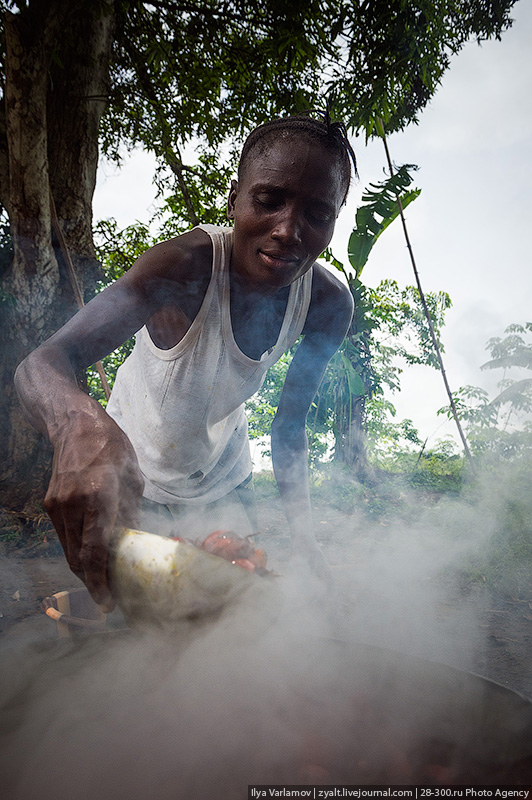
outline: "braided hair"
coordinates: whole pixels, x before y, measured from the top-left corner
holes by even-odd
[[[295,115],[271,120],[255,128],[248,136],[243,146],[238,167],[238,178],[242,179],[250,153],[255,150],[263,154],[274,142],[284,139],[301,137],[317,143],[329,152],[336,155],[340,163],[343,178],[346,188],[343,200],[345,202],[351,181],[351,163],[355,174],[358,178],[356,157],[353,149],[349,141],[345,124],[340,121],[331,121],[328,106],[325,111],[314,109]],[[319,114],[322,119],[317,119],[309,114]]]

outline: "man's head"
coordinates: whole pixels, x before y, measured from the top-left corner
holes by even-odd
[[[261,126],[251,133],[243,148],[239,169],[238,181],[232,181],[228,204],[228,217],[234,220],[234,241],[231,266],[234,275],[266,291],[273,291],[291,284],[308,270],[330,242],[337,217],[348,190],[351,176],[351,160],[354,156],[341,124],[321,122],[305,117],[292,117],[284,120],[276,120]]]
[[[331,122],[328,111],[322,115],[324,119],[317,119],[304,114],[296,115],[272,120],[257,127],[250,133],[245,142],[241,153],[238,168],[238,180],[242,180],[248,163],[255,156],[268,150],[276,142],[282,141],[289,142],[296,139],[306,139],[322,148],[336,159],[342,174],[345,185],[344,203],[347,196],[351,181],[352,165],[357,176],[357,167],[355,154],[348,139],[345,125],[339,121]]]

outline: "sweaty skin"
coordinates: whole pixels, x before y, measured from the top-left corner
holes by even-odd
[[[114,604],[106,581],[108,546],[118,525],[135,527],[143,483],[137,460],[128,438],[95,400],[78,390],[75,374],[104,357],[146,324],[157,346],[168,350],[180,340],[197,315],[210,280],[212,249],[208,234],[197,229],[147,250],[123,277],[92,300],[61,329],[22,362],[16,373],[16,387],[31,422],[50,440],[54,448],[52,477],[44,505],[57,531],[71,569],[83,580],[97,603],[110,610]],[[311,301],[300,345],[288,371],[272,431],[272,455],[276,479],[292,534],[293,552],[322,577],[329,577],[327,565],[313,536],[308,483],[305,418],[328,361],[341,344],[350,323],[353,306],[350,291],[325,269],[314,263],[330,241],[346,189],[338,162],[326,150],[302,137],[276,141],[266,152],[251,153],[239,183],[233,180],[228,201],[228,216],[234,224],[234,247],[230,267],[232,324],[236,343],[247,356],[257,358],[277,341],[290,284],[314,266]]]

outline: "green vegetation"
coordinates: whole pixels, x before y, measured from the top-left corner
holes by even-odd
[[[529,458],[532,453],[532,422],[529,415],[532,410],[532,378],[526,373],[518,381],[508,376],[510,370],[532,371],[532,322],[524,325],[514,324],[507,327],[504,338],[494,337],[488,341],[486,347],[492,358],[481,367],[486,370],[502,370],[502,376],[498,384],[500,391],[491,401],[485,390],[480,387],[464,386],[455,393],[455,402],[460,416],[464,423],[472,451],[478,457],[482,457],[482,463],[496,469],[500,464]],[[445,406],[437,413],[449,415],[449,409]]]
[[[11,549],[40,547],[41,543],[47,545],[46,549],[48,554],[53,554],[61,552],[60,543],[47,514],[41,509],[37,509],[35,513],[19,513],[0,510],[0,556],[2,548]]]

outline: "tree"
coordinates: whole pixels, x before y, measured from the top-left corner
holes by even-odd
[[[487,347],[491,355],[491,359],[482,365],[481,369],[501,369],[505,371],[503,379],[499,384],[502,390],[490,403],[496,410],[507,403],[510,407],[510,413],[528,412],[532,411],[532,378],[525,378],[518,381],[506,378],[506,370],[513,368],[522,368],[532,370],[532,344],[525,341],[524,335],[532,333],[532,323],[528,322],[524,325],[514,324],[507,327],[505,331],[505,338],[495,337],[488,340]]]
[[[3,389],[0,416],[0,445],[3,456],[1,478],[5,504],[20,508],[29,496],[28,478],[41,493],[50,458],[48,445],[27,426],[14,396],[12,377],[16,363],[75,311],[72,293],[52,240],[51,227],[53,204],[62,223],[81,286],[90,293],[99,270],[92,241],[92,201],[98,157],[98,133],[105,102],[112,37],[112,16],[108,3],[74,2],[39,2],[22,8],[18,14],[5,14],[5,82],[3,86],[3,111],[0,123],[0,201],[9,218],[14,255],[3,276],[4,292],[13,302],[2,304],[1,334],[4,348],[0,364],[0,383]]]
[[[361,480],[371,471],[367,450],[376,448],[376,438],[395,436],[417,442],[415,431],[409,420],[395,425],[389,419],[395,415],[394,404],[385,399],[385,391],[398,392],[404,364],[421,364],[437,367],[418,290],[410,285],[401,289],[394,280],[383,280],[375,290],[365,286],[358,278],[352,278],[350,285],[355,302],[355,316],[350,330],[339,351],[332,359],[326,371],[308,420],[310,431],[323,427],[326,419],[334,437],[334,460],[346,465]],[[443,325],[445,312],[450,305],[450,299],[445,292],[427,294],[432,320],[438,333]],[[368,431],[371,441],[368,448]]]
[[[498,39],[509,24],[509,12],[514,3],[489,0],[432,0],[425,2],[410,0],[361,0],[360,3],[344,3],[335,28],[343,42],[339,58],[330,68],[328,85],[338,111],[346,117],[353,128],[364,130],[369,137],[381,119],[388,134],[401,129],[416,119],[419,110],[424,108],[437,89],[452,58],[472,37],[479,42],[494,36]]]
[[[227,180],[232,149],[248,128],[274,114],[314,106],[326,92],[334,109],[344,113],[350,128],[371,134],[375,114],[382,117],[389,131],[412,122],[435,90],[451,57],[471,36],[482,39],[500,35],[510,25],[509,12],[515,0],[415,0],[364,0],[361,4],[339,0],[243,0],[208,0],[200,4],[187,0],[0,0],[4,16],[0,121],[0,203],[9,217],[13,255],[2,275],[2,295],[0,329],[4,348],[0,362],[0,445],[3,456],[0,478],[5,506],[19,509],[44,494],[50,457],[49,449],[24,421],[13,392],[12,376],[17,363],[77,310],[52,226],[55,209],[86,300],[95,290],[99,273],[92,236],[91,206],[100,145],[105,153],[119,159],[121,148],[142,144],[160,158],[159,183],[174,188],[176,213],[185,228],[199,221],[211,221]],[[198,141],[199,154],[190,165],[183,155],[192,141]]]
[[[480,387],[470,386],[460,387],[455,394],[455,401],[461,417],[466,425],[474,454],[496,462],[501,459],[507,461],[529,453],[532,449],[532,423],[530,416],[532,409],[532,377],[526,377],[515,380],[507,376],[507,371],[511,369],[532,370],[532,343],[524,338],[532,333],[532,322],[524,325],[512,324],[506,328],[504,338],[494,337],[488,340],[486,348],[490,353],[491,359],[480,367],[484,370],[503,369],[503,375],[498,384],[500,391],[491,401],[487,391]],[[437,412],[449,416],[449,407],[444,407]]]
[[[307,431],[311,461],[315,463],[323,459],[333,440],[333,460],[348,466],[351,473],[362,479],[370,470],[371,455],[377,452],[383,440],[396,442],[402,440],[421,445],[410,419],[394,423],[395,410],[393,403],[385,398],[385,391],[399,392],[404,363],[437,366],[417,288],[410,286],[401,289],[394,280],[383,280],[375,290],[365,286],[358,279],[351,284],[356,307],[355,320],[339,351],[329,363],[307,419]],[[296,345],[268,373],[261,389],[247,404],[251,438],[267,437],[278,404],[284,381]],[[432,318],[438,333],[444,323],[444,315],[451,302],[445,292],[427,294]]]
[[[350,329],[340,350],[332,359],[321,387],[316,412],[317,416],[322,400],[324,407],[332,409],[335,441],[335,459],[347,465],[361,478],[369,472],[366,443],[368,400],[383,394],[384,385],[395,391],[398,387],[399,368],[393,360],[399,355],[408,363],[425,363],[437,367],[436,358],[419,291],[410,286],[401,292],[394,281],[383,281],[375,292],[365,286],[360,279],[372,249],[379,237],[400,214],[400,205],[404,209],[419,196],[421,190],[409,188],[412,182],[411,171],[418,168],[414,165],[403,165],[385,180],[366,189],[362,196],[363,204],[356,212],[355,225],[348,243],[349,268],[345,266],[328,252],[326,257],[343,274],[353,296],[355,309]],[[451,305],[448,296],[441,293],[427,298],[427,307],[436,331],[441,327],[445,310]],[[383,332],[394,344],[383,341]]]
[[[352,289],[355,298],[356,308],[354,322],[338,354],[332,359],[322,390],[331,403],[335,444],[334,459],[346,465],[361,479],[369,470],[367,438],[370,429],[373,450],[376,446],[375,433],[389,436],[392,428],[388,418],[395,415],[393,404],[384,399],[386,388],[393,393],[400,389],[400,377],[405,364],[420,364],[438,368],[418,290],[411,285],[401,289],[395,281],[385,279],[374,291],[355,278]],[[452,305],[445,291],[426,295],[433,325],[438,335],[444,323],[445,311]],[[403,430],[412,441],[411,428],[402,425]],[[359,376],[359,384],[354,381],[354,374]]]

